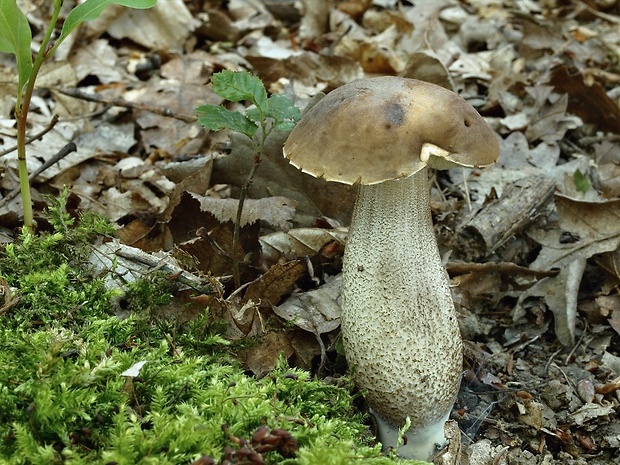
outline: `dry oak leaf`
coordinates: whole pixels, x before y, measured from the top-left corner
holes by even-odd
[[[340,244],[344,244],[348,230],[345,228],[330,229],[316,228],[297,228],[292,229],[287,232],[277,232],[260,237],[259,240],[263,259],[268,262],[277,263],[281,258],[289,259],[315,255],[327,244],[334,241]]]
[[[290,222],[294,217],[296,205],[296,201],[283,197],[268,197],[260,199],[246,199],[244,203],[241,217],[240,226],[242,227],[260,220],[264,221],[275,227],[285,230],[290,229],[292,225]],[[237,199],[222,199],[190,193],[192,197],[199,201],[200,205],[201,211],[210,213],[216,217],[220,222],[236,221],[237,213],[239,202]]]
[[[620,200],[603,201],[599,202],[578,200],[557,194],[555,200],[561,230],[550,231],[535,239],[544,247],[530,268],[540,270],[560,269],[560,273],[555,277],[545,278],[523,293],[518,300],[515,316],[519,316],[521,305],[525,299],[533,296],[544,297],[549,308],[554,314],[556,335],[562,344],[570,345],[574,342],[578,291],[587,260],[594,255],[616,250],[620,244]],[[578,238],[575,242],[561,243],[562,232],[568,232]]]

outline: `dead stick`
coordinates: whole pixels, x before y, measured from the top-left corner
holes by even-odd
[[[26,144],[29,144],[34,141],[40,138],[51,130],[57,123],[59,119],[58,115],[53,115],[52,119],[46,127],[42,131],[31,137],[26,140]],[[0,156],[3,156],[16,150],[18,145],[16,145],[0,152]]]
[[[58,162],[69,154],[77,150],[77,148],[74,142],[69,142],[59,151],[51,158],[37,168],[34,172],[30,174],[28,179],[30,183],[40,174]],[[9,202],[14,198],[20,193],[20,187],[17,187],[4,197],[5,198],[0,199],[0,208]]]
[[[177,119],[189,123],[196,123],[196,118],[192,116],[188,116],[175,113],[168,108],[164,108],[146,104],[131,102],[121,98],[108,98],[95,94],[87,93],[77,89],[63,88],[57,88],[56,90],[65,95],[78,99],[131,109],[146,111],[163,116]]]

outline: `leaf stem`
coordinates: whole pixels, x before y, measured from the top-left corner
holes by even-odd
[[[238,289],[241,285],[241,281],[239,259],[238,255],[240,246],[240,238],[241,220],[244,204],[249,188],[252,183],[254,175],[261,163],[264,150],[265,142],[272,128],[268,128],[264,117],[261,111],[260,116],[261,131],[259,142],[252,140],[254,151],[254,162],[249,174],[240,191],[236,219],[234,226],[232,250],[233,268],[233,278],[235,289]]]

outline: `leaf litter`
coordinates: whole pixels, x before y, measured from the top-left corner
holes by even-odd
[[[295,365],[332,377],[343,372],[338,344],[338,277],[342,255],[355,189],[309,178],[287,164],[280,153],[287,132],[274,131],[269,138],[263,163],[248,191],[239,252],[244,286],[236,291],[231,286],[233,223],[238,195],[253,162],[249,145],[235,134],[213,133],[189,122],[197,105],[223,103],[208,84],[216,71],[248,69],[260,77],[270,93],[286,95],[302,109],[319,95],[364,75],[393,74],[429,80],[459,92],[483,114],[501,139],[501,161],[486,170],[454,170],[436,177],[432,193],[434,218],[467,345],[464,380],[453,414],[464,433],[460,463],[467,464],[620,464],[620,271],[620,64],[620,4],[616,1],[562,2],[451,0],[410,2],[351,0],[339,3],[322,0],[301,2],[235,0],[200,4],[162,1],[143,22],[119,8],[86,27],[63,51],[65,56],[42,71],[41,92],[34,98],[30,134],[44,131],[55,113],[60,121],[30,147],[30,171],[51,158],[68,141],[76,142],[77,150],[33,180],[34,198],[42,205],[42,195],[69,185],[76,208],[102,212],[115,223],[122,247],[175,257],[175,269],[184,269],[192,279],[210,283],[204,297],[215,317],[228,321],[228,338],[253,342],[252,349],[239,353],[247,368],[260,377],[270,372],[282,352]],[[551,195],[529,203],[525,221],[523,208],[516,210],[474,255],[458,241],[464,230],[484,231],[485,213],[495,217],[515,200],[515,186],[548,184]],[[16,78],[6,55],[0,55],[0,152],[16,145],[11,115]],[[14,153],[1,153],[0,189],[4,198],[17,186]],[[19,198],[0,204],[0,224],[8,230],[19,225]],[[131,266],[132,273],[149,273],[158,259]],[[29,14],[34,25],[40,20],[41,10],[33,5]],[[65,89],[74,89],[97,98],[66,96]],[[228,110],[245,110],[244,102],[226,105]]]

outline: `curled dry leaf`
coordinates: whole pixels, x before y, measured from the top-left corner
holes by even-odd
[[[254,337],[264,332],[264,322],[260,313],[259,306],[256,302],[250,300],[242,302],[238,299],[230,298],[220,302],[220,304],[226,311],[223,316],[224,320],[228,320],[229,324],[226,327],[225,336],[232,340],[240,340],[247,337]]]
[[[554,431],[557,427],[557,423],[555,418],[555,414],[548,406],[543,403],[535,401],[528,401],[523,404],[519,403],[517,404],[520,413],[519,417],[519,421],[529,426],[531,426],[539,430],[542,428],[546,428]]]
[[[263,236],[259,240],[261,246],[263,259],[267,262],[273,263],[277,262],[280,258],[294,258],[314,255],[320,251],[320,249],[330,242],[334,241],[343,244],[346,238],[347,230],[343,228],[331,230],[316,228],[299,228],[284,232],[278,232]]]
[[[336,329],[340,324],[340,318],[341,312],[339,302],[342,277],[339,275],[327,279],[325,284],[319,288],[314,290],[302,293],[294,294],[290,297],[282,304],[274,308],[274,312],[279,316],[301,328],[318,336],[319,335]]]
[[[243,297],[243,302],[253,301],[258,303],[259,307],[270,307],[279,303],[283,295],[290,293],[293,287],[294,283],[298,280],[307,272],[307,268],[304,262],[299,260],[294,260],[286,263],[274,265],[266,272],[258,278],[249,284],[248,288]]]
[[[239,354],[246,368],[254,373],[257,377],[261,377],[274,369],[280,356],[289,357],[294,353],[289,332],[268,332],[258,344],[250,349],[242,351]]]
[[[596,393],[598,394],[607,395],[615,392],[620,389],[620,376],[617,377],[611,381],[601,386],[597,386],[596,389]]]
[[[591,403],[586,403],[580,408],[576,411],[571,414],[571,419],[576,425],[581,426],[589,421],[600,417],[609,415],[614,411],[614,407],[612,404],[602,405]]]
[[[409,56],[405,68],[401,74],[404,77],[421,80],[439,85],[450,90],[454,90],[454,84],[450,75],[446,67],[432,51],[420,51]]]

